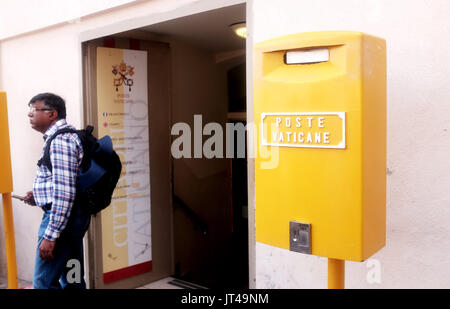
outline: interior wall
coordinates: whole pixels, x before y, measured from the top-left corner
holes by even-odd
[[[207,235],[203,235],[199,230],[194,231],[194,224],[182,210],[174,204],[174,226],[175,262],[181,262],[179,270],[181,275],[188,275],[191,270],[201,277],[209,277],[216,271],[220,271],[220,264],[228,253],[223,250],[231,229],[229,165],[228,159],[209,159],[204,158],[186,158],[174,159],[174,193],[208,225]],[[216,64],[213,54],[198,49],[185,43],[171,40],[172,64],[172,125],[181,122],[187,123],[191,129],[192,141],[194,133],[194,115],[202,115],[203,126],[211,122],[219,123],[223,129],[227,120],[227,90],[226,71]],[[202,140],[206,140],[209,136],[205,136]]]

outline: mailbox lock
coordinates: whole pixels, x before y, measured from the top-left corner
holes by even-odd
[[[301,253],[311,254],[311,245],[310,224],[306,223],[302,223],[294,221],[290,221],[289,227],[290,231],[290,251],[293,251]]]

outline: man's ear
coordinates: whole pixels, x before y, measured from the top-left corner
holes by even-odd
[[[50,113],[50,118],[51,120],[55,120],[58,119],[58,111],[54,110],[51,110]]]

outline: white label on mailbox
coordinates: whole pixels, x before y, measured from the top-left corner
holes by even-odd
[[[261,113],[261,141],[262,145],[267,146],[294,147],[311,148],[334,148],[343,149],[346,147],[345,136],[345,112],[313,112],[309,113]]]

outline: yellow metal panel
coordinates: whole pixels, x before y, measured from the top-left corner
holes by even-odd
[[[6,93],[0,90],[0,172],[0,193],[9,193],[13,191],[12,174],[11,169],[10,146],[9,135],[8,116],[7,112],[6,99]]]
[[[311,254],[338,259],[360,261],[365,259],[384,246],[385,232],[385,203],[386,117],[385,45],[384,40],[356,32],[318,32],[292,35],[260,43],[255,46],[254,97],[254,113],[259,129],[256,139],[255,177],[256,213],[256,241],[279,247],[289,249],[289,221],[297,221],[311,224]],[[326,46],[329,50],[329,61],[310,64],[285,64],[286,51],[318,48]],[[273,155],[278,150],[276,164],[267,169],[265,154],[271,150]]]
[[[363,155],[363,191],[363,221],[365,222],[363,231],[364,243],[363,254],[366,258],[372,255],[385,245],[386,215],[386,149],[386,64],[386,46],[384,41],[366,34],[363,38],[363,45],[365,48],[363,54],[363,62],[365,66],[362,73],[363,93],[363,107],[364,111],[363,116],[363,153],[368,155]]]

